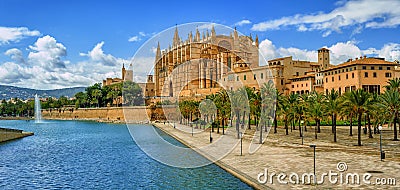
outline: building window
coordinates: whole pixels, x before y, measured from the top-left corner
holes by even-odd
[[[301,87],[303,87],[303,84],[301,84]]]
[[[379,70],[382,70],[382,66],[379,66]]]
[[[348,79],[348,74],[346,74],[346,79]]]
[[[387,67],[387,70],[391,70],[390,67]]]
[[[294,85],[292,85],[292,88],[294,88]]]
[[[299,76],[299,72],[296,72],[296,76]]]
[[[332,82],[334,82],[334,77],[332,77]]]
[[[298,83],[296,87],[299,87]]]
[[[239,76],[237,76],[237,81],[239,81]]]
[[[364,77],[367,78],[368,78],[368,72],[364,72]]]
[[[254,92],[256,89],[254,86],[253,88]]]
[[[366,70],[366,66],[362,66],[362,70]]]
[[[349,71],[352,71],[352,68],[349,68]]]
[[[255,81],[256,79],[256,75],[255,73],[253,77],[254,79]]]
[[[308,83],[306,83],[306,87],[308,87]]]
[[[244,75],[244,80],[246,80],[246,75]]]
[[[354,69],[355,70],[357,70],[355,66]]]
[[[374,66],[371,66],[371,70],[374,70],[375,69]]]
[[[326,83],[328,83],[328,78],[326,78]]]
[[[348,68],[346,68],[346,72],[348,72]]]
[[[354,73],[352,73],[352,78],[354,78]]]
[[[284,81],[283,83],[283,79],[281,79],[281,85],[283,85]]]
[[[373,72],[373,77],[376,78],[377,77],[377,73],[375,72]]]
[[[339,95],[341,95],[341,87],[339,87],[338,90]]]
[[[338,78],[339,82],[341,79],[341,77],[339,75]]]
[[[391,73],[385,73],[385,77],[388,78],[392,77],[391,76]]]
[[[260,77],[261,77],[262,80],[263,78],[263,74],[262,72]]]

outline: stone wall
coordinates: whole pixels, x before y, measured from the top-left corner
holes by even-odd
[[[78,120],[94,120],[104,122],[130,122],[128,123],[147,122],[152,118],[152,120],[161,120],[165,119],[164,112],[169,112],[177,110],[174,106],[162,106],[165,108],[157,107],[152,108],[144,106],[133,106],[133,107],[93,108],[66,108],[47,110],[42,110],[42,118],[47,119]],[[169,111],[163,111],[167,109]]]

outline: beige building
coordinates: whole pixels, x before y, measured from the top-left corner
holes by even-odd
[[[381,93],[386,89],[383,87],[387,85],[387,81],[395,77],[398,67],[398,63],[385,61],[383,58],[368,58],[365,56],[355,59],[351,59],[346,62],[329,68],[321,71],[321,74],[323,74],[323,79],[321,82],[324,87],[325,93],[333,89],[337,90],[340,94],[349,91],[361,88],[368,92],[375,93]]]

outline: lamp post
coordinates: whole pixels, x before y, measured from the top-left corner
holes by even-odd
[[[316,183],[316,145],[315,144],[311,144],[310,147],[313,148],[314,152],[314,186]]]
[[[382,162],[384,158],[384,154],[382,150],[382,127],[380,124],[378,128],[379,129],[380,139],[380,156]]]
[[[243,133],[241,132],[239,132],[240,138],[240,147],[241,145],[240,150],[240,154],[242,157],[242,143]]]
[[[304,121],[302,120],[300,121],[301,125],[300,127],[302,140],[302,146],[304,142],[303,126]]]

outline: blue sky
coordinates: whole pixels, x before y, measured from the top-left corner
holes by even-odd
[[[86,86],[100,81],[106,77],[119,77],[121,64],[129,61],[138,49],[142,45],[155,34],[176,25],[194,22],[210,22],[237,28],[243,34],[259,35],[260,49],[268,59],[291,55],[295,58],[313,61],[316,57],[315,50],[321,47],[329,47],[332,52],[331,58],[334,65],[353,57],[364,55],[385,57],[389,61],[400,59],[399,27],[400,23],[400,0],[386,1],[364,0],[352,1],[312,0],[308,1],[298,0],[237,2],[227,1],[198,1],[189,4],[185,1],[81,1],[74,0],[58,1],[10,0],[1,0],[0,5],[0,84],[12,85],[32,88],[49,89],[76,86]],[[147,58],[147,64],[151,64],[151,58]],[[180,33],[181,37],[185,38],[187,34]]]

